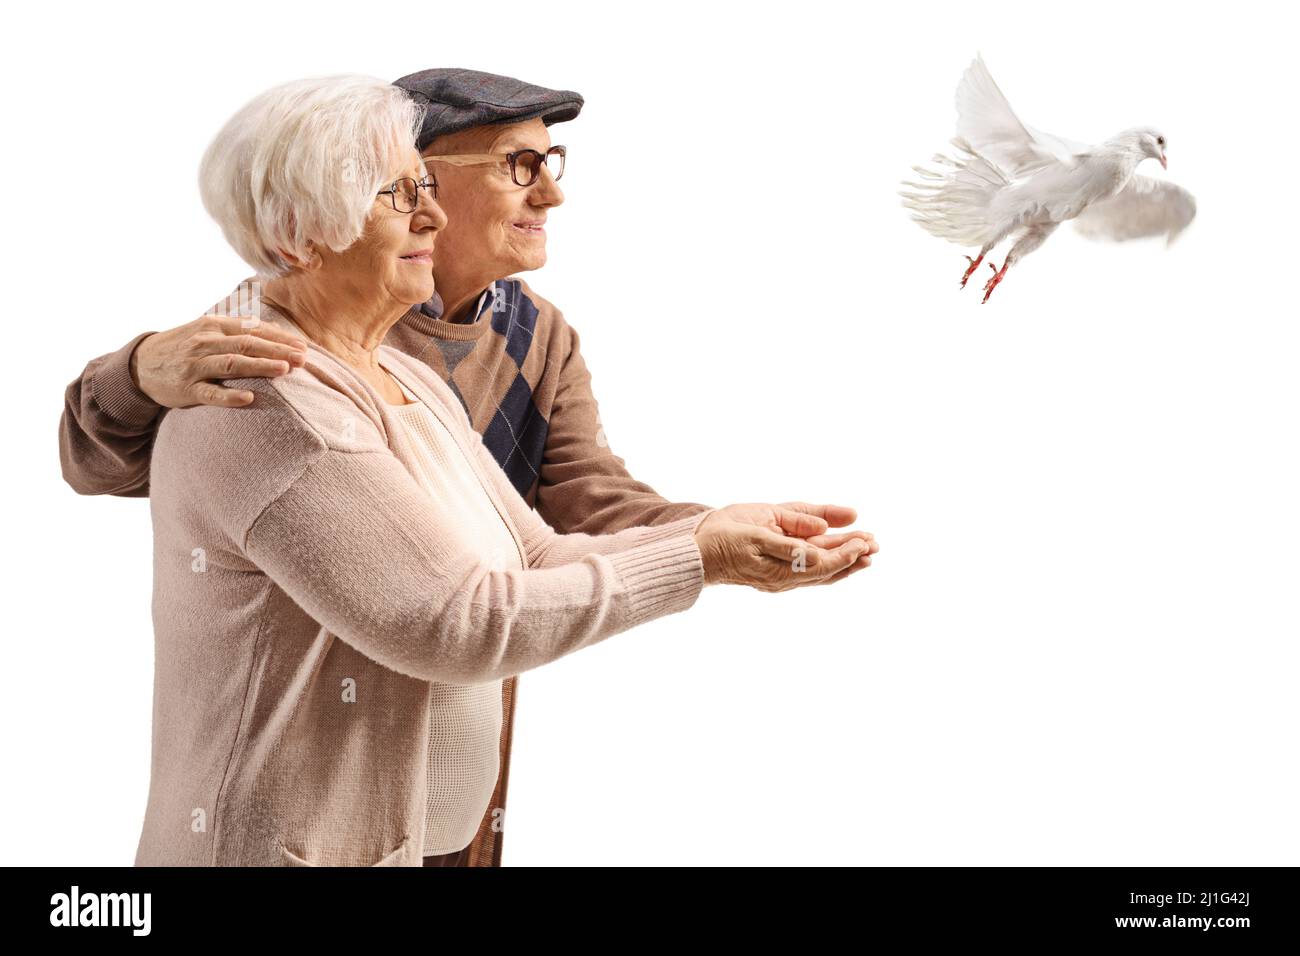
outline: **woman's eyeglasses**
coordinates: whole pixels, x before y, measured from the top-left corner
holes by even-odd
[[[432,198],[437,200],[437,181],[433,176],[427,175],[418,181],[408,177],[398,179],[385,189],[378,191],[377,196],[389,195],[394,210],[400,213],[409,213],[414,212],[418,205],[419,189],[428,189]]]
[[[504,161],[508,164],[513,182],[522,187],[528,187],[536,182],[543,166],[549,170],[553,179],[558,181],[563,175],[567,151],[566,147],[558,145],[549,148],[545,153],[532,149],[523,149],[508,153],[494,154],[470,154],[427,156],[423,157],[426,162],[433,161],[462,166],[497,164]]]

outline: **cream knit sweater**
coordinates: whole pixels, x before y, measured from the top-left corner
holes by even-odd
[[[378,357],[436,416],[470,465],[475,479],[509,531],[521,561],[501,567],[457,533],[457,506],[431,496],[417,477],[420,456],[398,421],[398,409],[329,353],[310,345],[307,366],[275,379],[230,380],[257,395],[253,405],[238,410],[204,406],[166,412],[153,447],[150,497],[154,528],[155,685],[151,784],[136,865],[421,865],[428,824],[432,686],[481,686],[543,665],[651,619],[688,609],[703,588],[703,566],[692,532],[709,511],[658,526],[631,528],[611,535],[558,534],[527,507],[490,454],[450,388],[427,367],[383,345]]]
[[[503,716],[501,680],[481,684],[461,685],[433,682],[430,686],[430,733],[427,778],[428,794],[423,855],[445,854],[461,850],[473,839],[489,805],[500,768],[499,743]],[[458,448],[451,433],[399,377],[398,382],[410,404],[390,407],[415,453],[415,478],[452,519],[446,527],[447,534],[461,540],[466,551],[476,551],[498,569],[527,567],[513,536],[475,476],[472,464]]]

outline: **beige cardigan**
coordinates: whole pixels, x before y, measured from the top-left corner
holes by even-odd
[[[154,528],[155,683],[151,785],[136,865],[422,865],[430,682],[473,684],[518,675],[649,620],[690,608],[703,588],[703,566],[692,532],[709,511],[658,526],[631,528],[611,535],[558,534],[529,509],[487,450],[451,389],[424,365],[384,345],[379,359],[438,415],[474,463],[485,490],[510,527],[526,569],[502,569],[450,542],[442,532],[445,517],[409,471],[413,454],[382,395],[330,354],[311,344],[306,367],[274,379],[230,380],[257,393],[253,405],[238,410],[204,406],[166,412],[153,447],[150,496]],[[264,319],[293,326],[264,305]]]

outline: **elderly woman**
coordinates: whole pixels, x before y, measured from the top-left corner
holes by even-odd
[[[306,361],[286,375],[237,381],[256,396],[244,410],[202,405],[166,413],[156,435],[151,472],[155,549],[156,672],[151,787],[136,865],[421,865],[423,854],[449,854],[470,843],[496,783],[503,681],[649,620],[690,608],[704,585],[729,581],[771,590],[841,579],[875,546],[862,537],[830,550],[772,531],[767,547],[800,572],[780,576],[751,549],[754,529],[713,509],[664,524],[605,535],[559,534],[533,513],[492,458],[451,389],[424,365],[381,343],[395,321],[434,293],[431,257],[445,218],[434,198],[435,183],[413,145],[422,109],[403,91],[377,79],[343,77],[286,84],[256,98],[226,125],[203,158],[203,200],[236,250],[264,278],[263,317],[306,341]]]

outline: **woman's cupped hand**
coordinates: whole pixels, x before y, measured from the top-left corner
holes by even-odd
[[[788,502],[781,504],[754,503],[734,504],[710,512],[696,528],[695,537],[703,559],[705,584],[744,584],[762,591],[777,592],[805,586],[835,583],[871,564],[871,556],[880,549],[871,532],[858,531],[830,534],[829,528],[846,526],[856,519],[856,510],[846,506]]]

